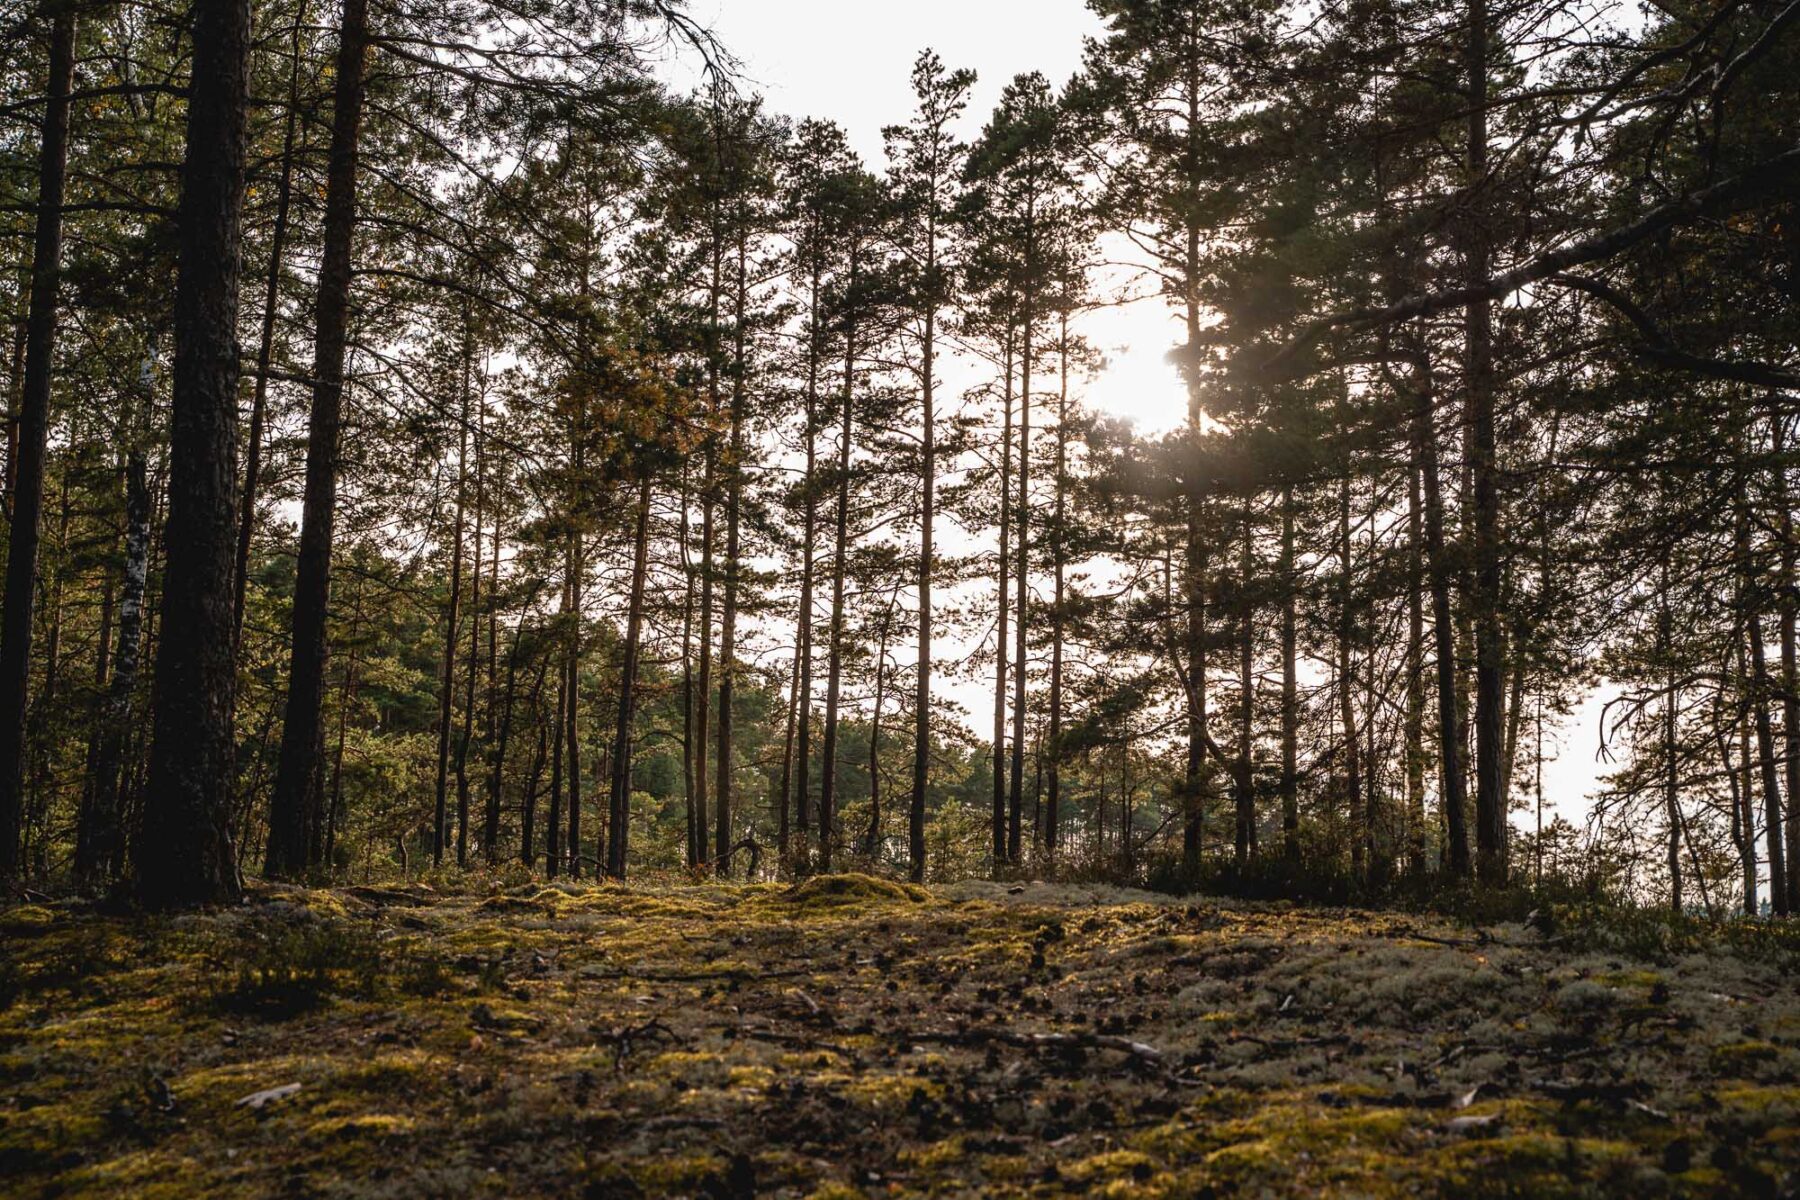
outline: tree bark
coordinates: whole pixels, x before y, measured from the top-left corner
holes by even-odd
[[[828,639],[828,666],[826,712],[822,756],[818,864],[821,872],[831,872],[836,821],[836,792],[840,697],[845,617],[845,591],[847,568],[856,357],[856,328],[853,320],[846,331],[841,436],[838,467],[831,610]],[[850,287],[854,290],[856,270],[853,262]]]
[[[178,225],[179,250],[174,315],[174,384],[165,569],[153,692],[154,731],[142,818],[132,852],[138,900],[150,909],[235,901],[240,889],[229,815],[233,774],[235,665],[231,645],[237,468],[238,284],[246,151],[251,20],[248,0],[195,0],[186,152]]]
[[[467,454],[467,422],[469,397],[467,356],[465,352],[456,485],[452,531],[452,548],[449,592],[444,612],[445,629],[439,695],[433,846],[433,864],[441,867],[448,840],[448,785],[454,701],[456,655],[460,622],[460,611]]]
[[[149,555],[151,504],[144,453],[135,449],[127,452],[125,475],[126,519],[124,569],[118,605],[117,628],[106,695],[99,719],[100,728],[77,839],[75,869],[77,880],[88,890],[99,890],[123,867],[124,840],[121,816],[121,774],[132,715],[132,702],[137,685]]]
[[[1435,394],[1428,361],[1422,350],[1415,364],[1416,405],[1412,423],[1413,454],[1419,464],[1423,504],[1425,546],[1431,594],[1436,677],[1440,779],[1440,803],[1443,810],[1447,839],[1446,858],[1451,875],[1460,879],[1468,874],[1470,865],[1460,734],[1461,721],[1455,653],[1455,632],[1444,530],[1444,512],[1435,424]]]
[[[1477,870],[1482,881],[1494,885],[1505,883],[1507,816],[1504,803],[1503,764],[1506,649],[1502,612],[1498,480],[1493,389],[1491,300],[1483,297],[1472,300],[1465,312],[1473,513],[1473,614],[1476,665],[1475,718]],[[1472,193],[1484,186],[1487,172],[1488,55],[1489,25],[1487,0],[1469,0],[1467,185]],[[1487,278],[1490,258],[1485,216],[1478,204],[1468,218],[1467,273],[1471,285]]]
[[[291,62],[287,92],[283,140],[265,284],[264,299],[240,507],[233,610],[233,645],[240,649],[261,471],[261,454],[279,303],[281,277],[290,223],[295,146],[299,119],[301,67],[303,63],[302,36],[308,18],[304,2],[295,15],[290,47]]]
[[[321,799],[322,713],[328,645],[329,594],[356,214],[358,159],[368,45],[367,0],[344,0],[339,32],[332,130],[327,175],[322,253],[315,304],[315,356],[301,531],[295,591],[288,693],[277,776],[272,798],[267,873],[273,877],[295,877],[311,866],[308,850]]]
[[[740,543],[744,447],[743,426],[747,364],[746,347],[747,292],[748,288],[747,235],[740,224],[737,253],[734,311],[734,359],[729,414],[726,515],[726,571],[721,622],[715,840],[718,872],[728,877],[732,867],[733,774],[736,759],[733,750],[735,689],[737,670],[735,659],[741,566]]]
[[[1282,688],[1281,695],[1281,796],[1284,857],[1292,864],[1300,858],[1297,764],[1299,713],[1297,670],[1297,620],[1298,586],[1295,569],[1295,518],[1293,489],[1289,485],[1282,493],[1281,572],[1283,604],[1281,623]]]
[[[1042,834],[1046,859],[1054,861],[1061,804],[1060,769],[1063,705],[1063,665],[1065,626],[1067,536],[1067,463],[1069,315],[1066,309],[1060,314],[1058,423],[1055,452],[1052,550],[1053,562],[1053,600],[1051,612],[1051,657],[1048,732],[1049,747],[1044,767],[1047,784]]]
[[[646,582],[648,573],[649,518],[651,502],[651,480],[647,473],[639,485],[635,526],[632,577],[620,674],[617,720],[613,748],[607,836],[607,873],[614,879],[626,878],[633,745],[632,738]]]
[[[1239,651],[1239,702],[1237,760],[1234,764],[1236,815],[1235,849],[1238,863],[1243,866],[1258,849],[1254,789],[1254,723],[1255,701],[1254,656],[1254,607],[1251,597],[1254,549],[1254,513],[1252,499],[1247,494],[1243,502],[1239,573],[1240,612]]]
[[[1008,862],[1006,827],[1007,798],[1005,729],[1008,658],[1009,607],[1007,589],[1010,553],[1011,501],[1011,467],[1014,328],[1009,319],[1004,350],[1003,419],[1001,438],[999,539],[996,561],[996,660],[993,711],[993,790],[991,824],[993,864],[996,876]]]
[[[12,502],[4,602],[0,607],[0,883],[12,882],[21,875],[21,842],[24,826],[24,752],[33,619],[61,273],[63,212],[76,31],[75,6],[58,4],[51,19],[47,97],[40,135],[37,200],[16,453],[9,461]]]
[[[1365,874],[1366,817],[1363,802],[1354,696],[1353,645],[1354,626],[1351,585],[1353,565],[1351,556],[1349,479],[1346,475],[1339,485],[1338,552],[1341,580],[1339,585],[1337,641],[1338,645],[1337,684],[1344,762],[1344,779],[1350,841],[1352,873],[1360,880]]]
[[[1771,396],[1769,417],[1774,461],[1772,465],[1772,491],[1779,544],[1777,594],[1781,662],[1783,742],[1786,793],[1791,805],[1800,792],[1800,652],[1797,648],[1796,543],[1788,486],[1786,427],[1776,399]],[[1790,813],[1785,829],[1785,858],[1788,863],[1800,864],[1800,822]],[[1800,912],[1800,869],[1789,873],[1786,881],[1789,912]]]
[[[1010,769],[1010,804],[1008,814],[1007,849],[1009,862],[1016,866],[1023,864],[1022,833],[1023,775],[1026,739],[1030,545],[1029,526],[1030,490],[1030,431],[1034,353],[1034,320],[1029,296],[1025,303],[1020,357],[1021,371],[1019,435],[1019,489],[1013,516],[1017,538],[1017,552],[1013,671],[1013,724]]]

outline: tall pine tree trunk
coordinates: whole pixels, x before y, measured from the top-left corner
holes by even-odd
[[[1054,464],[1054,504],[1052,544],[1054,582],[1051,621],[1051,659],[1048,728],[1049,749],[1044,767],[1047,784],[1043,822],[1043,841],[1046,858],[1054,861],[1061,804],[1060,769],[1062,727],[1066,573],[1068,374],[1070,345],[1068,311],[1060,313],[1058,421]]]
[[[99,737],[89,777],[76,846],[75,871],[78,881],[89,890],[98,890],[114,877],[123,864],[124,841],[121,814],[121,773],[132,716],[132,702],[137,684],[149,556],[151,505],[144,452],[134,449],[127,454],[125,474],[126,518],[124,570],[118,605],[117,630],[105,700],[99,718]]]
[[[649,519],[651,503],[651,480],[647,473],[640,484],[636,510],[632,574],[620,675],[617,719],[613,748],[607,836],[607,873],[614,879],[625,879],[628,846],[630,797],[632,777],[632,739],[645,593],[648,571]]]
[[[278,770],[271,805],[268,873],[275,877],[297,877],[309,867],[309,848],[321,801],[322,715],[328,647],[329,592],[356,215],[358,158],[368,45],[367,0],[344,0],[339,32],[332,130],[327,174],[322,253],[315,304],[315,356],[300,540],[294,598],[289,683]]]
[[[1023,777],[1026,738],[1030,547],[1029,524],[1030,492],[1030,430],[1034,353],[1034,324],[1030,298],[1026,300],[1020,355],[1021,371],[1019,435],[1019,489],[1013,513],[1017,541],[1016,594],[1014,621],[1012,741],[1010,767],[1010,803],[1008,813],[1007,848],[1008,859],[1014,866],[1023,864],[1022,833]]]
[[[481,583],[485,488],[484,449],[480,423],[477,422],[474,447],[476,475],[469,603],[469,639],[465,670],[462,726],[458,739],[455,766],[458,797],[456,851],[458,867],[467,867],[471,800],[468,761],[474,726],[476,680],[479,672],[481,621]]]
[[[837,482],[831,610],[829,626],[826,711],[822,755],[818,864],[821,872],[831,872],[837,808],[836,784],[839,747],[839,707],[844,647],[845,595],[847,568],[856,355],[856,330],[853,322],[846,332],[840,445]],[[855,284],[855,270],[852,266],[852,289]]]
[[[1491,301],[1484,298],[1469,303],[1465,325],[1473,506],[1473,610],[1476,668],[1475,717],[1477,869],[1482,881],[1496,885],[1506,881],[1506,817],[1503,780],[1505,639],[1502,611],[1498,481],[1496,454]],[[1473,194],[1486,185],[1489,20],[1486,0],[1470,0],[1467,58],[1469,108],[1466,184]],[[1490,252],[1482,205],[1469,206],[1466,266],[1470,280],[1485,280],[1489,272]]]
[[[1004,351],[1003,416],[999,478],[1000,515],[996,564],[996,658],[993,710],[993,790],[991,824],[993,862],[996,876],[1008,862],[1006,819],[1007,803],[1005,719],[1008,672],[1008,639],[1009,603],[1007,589],[1010,558],[1011,502],[1011,468],[1014,329],[1009,320]]]
[[[48,87],[40,135],[37,200],[17,443],[9,462],[12,504],[4,601],[0,606],[0,884],[20,876],[21,841],[24,827],[24,751],[33,622],[61,268],[63,212],[76,28],[74,5],[56,4],[50,31]],[[235,312],[235,257],[230,300]],[[231,218],[236,220],[242,199],[233,204]]]
[[[1343,750],[1345,792],[1350,838],[1352,872],[1359,880],[1365,873],[1365,821],[1359,749],[1354,699],[1352,577],[1350,522],[1350,484],[1347,476],[1340,480],[1338,514],[1338,555],[1341,579],[1338,598],[1337,663],[1337,686]]]
[[[1431,594],[1436,677],[1440,779],[1440,798],[1447,837],[1446,858],[1451,875],[1460,878],[1469,874],[1470,860],[1466,823],[1465,787],[1461,753],[1461,723],[1455,650],[1456,639],[1450,587],[1451,570],[1445,545],[1444,511],[1435,420],[1435,390],[1432,384],[1429,359],[1421,348],[1414,363],[1416,395],[1412,427],[1413,454],[1419,464],[1423,506],[1425,545]]]
[[[581,764],[579,740],[580,668],[582,648],[582,602],[584,558],[580,532],[570,534],[567,550],[567,563],[569,598],[569,626],[567,630],[565,672],[567,677],[563,735],[566,744],[568,797],[567,802],[567,867],[572,879],[582,875],[581,830]],[[581,470],[577,454],[577,473]]]
[[[261,471],[261,456],[280,295],[280,286],[291,214],[296,139],[300,114],[300,82],[303,63],[302,36],[308,18],[304,2],[295,16],[289,51],[291,56],[276,202],[265,277],[264,298],[240,507],[234,591],[233,622],[234,647],[240,648]]]
[[[1282,665],[1281,705],[1281,788],[1283,853],[1288,862],[1297,862],[1300,856],[1298,794],[1299,777],[1297,768],[1299,712],[1297,669],[1297,623],[1298,583],[1295,570],[1295,518],[1293,488],[1290,484],[1283,491],[1280,571],[1283,602],[1280,633]]]
[[[915,883],[923,883],[926,870],[925,818],[929,772],[933,618],[932,599],[936,473],[935,412],[935,346],[937,310],[935,294],[927,303],[924,322],[921,389],[922,403],[921,457],[922,477],[920,554],[918,573],[918,631],[912,785],[909,809],[909,878]],[[926,287],[936,288],[937,206],[935,198],[928,207],[926,242]]]
[[[740,223],[737,254],[734,312],[734,360],[729,412],[724,600],[721,622],[715,841],[718,872],[728,876],[732,870],[731,853],[734,756],[734,711],[736,675],[736,638],[741,570],[740,543],[744,446],[743,428],[747,364],[746,349],[747,281],[747,237]]]
[[[239,365],[236,334],[240,243],[245,177],[251,24],[248,0],[196,0],[193,10],[192,64],[183,188],[178,219],[178,262],[174,316],[174,391],[168,488],[167,554],[153,689],[154,731],[143,811],[132,853],[138,900],[150,908],[235,901],[240,888],[229,820],[233,771],[235,670],[232,631]]]
[[[456,487],[452,528],[452,550],[449,592],[444,613],[445,631],[439,693],[436,776],[432,851],[434,866],[442,866],[449,837],[448,808],[447,804],[454,702],[456,656],[459,630],[467,465],[467,437],[470,394],[469,377],[469,357],[465,345]]]
[[[1239,708],[1237,757],[1234,766],[1234,781],[1236,816],[1236,852],[1238,863],[1243,864],[1257,850],[1257,834],[1254,798],[1254,719],[1255,697],[1254,661],[1254,608],[1251,598],[1253,559],[1254,511],[1252,498],[1247,493],[1243,505],[1239,573],[1240,608],[1239,655]]]
[[[1795,534],[1789,495],[1785,420],[1776,402],[1771,398],[1769,415],[1773,456],[1772,473],[1772,500],[1776,507],[1775,522],[1779,542],[1777,594],[1777,608],[1780,624],[1783,742],[1786,792],[1790,806],[1800,793],[1800,650],[1797,645],[1796,551]],[[1790,814],[1785,829],[1785,856],[1787,863],[1800,864],[1800,822]],[[1789,912],[1800,912],[1800,869],[1787,875]]]

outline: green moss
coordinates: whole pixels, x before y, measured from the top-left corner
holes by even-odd
[[[14,937],[35,935],[47,931],[57,923],[57,914],[49,908],[34,904],[26,904],[0,910],[0,933]]]
[[[1714,1069],[1724,1073],[1737,1071],[1776,1060],[1782,1053],[1781,1048],[1766,1041],[1749,1039],[1732,1042],[1712,1047],[1711,1056]]]
[[[929,901],[930,895],[924,888],[883,879],[860,873],[845,873],[810,877],[786,890],[781,896],[782,900],[793,905],[820,907],[904,903],[920,904]]]

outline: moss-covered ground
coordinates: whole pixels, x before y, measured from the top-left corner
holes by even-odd
[[[1512,925],[1479,931],[1414,916],[1203,902],[975,884],[929,892],[853,875],[782,887],[527,886],[459,895],[419,886],[308,892],[263,889],[234,911],[154,921],[55,903],[0,909],[0,1194],[23,1196],[635,1196],[1144,1195],[1750,1196],[1792,1194],[1800,1161],[1800,991],[1784,966],[1740,951],[1629,958]]]

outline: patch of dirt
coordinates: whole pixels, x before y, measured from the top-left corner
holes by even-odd
[[[1572,949],[1522,928],[1472,932],[1410,916],[967,886],[935,893],[865,876],[833,876],[786,887],[531,886],[462,896],[420,888],[263,891],[240,910],[168,920],[123,919],[54,903],[0,912],[0,1179],[14,1196],[1182,1196],[1773,1196],[1793,1193],[1800,1160],[1800,996],[1776,966],[1718,952],[1654,963]]]

